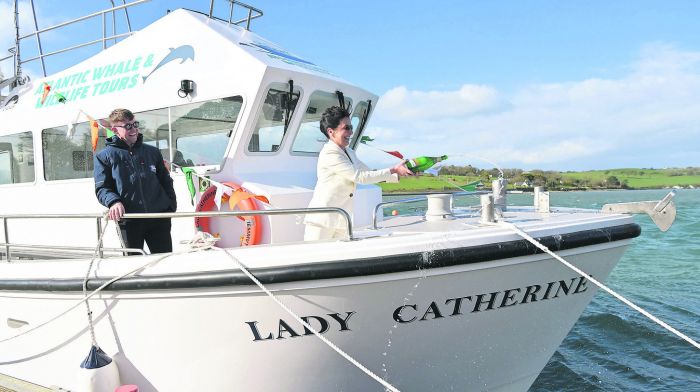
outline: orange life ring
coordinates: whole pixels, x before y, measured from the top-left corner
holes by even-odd
[[[260,243],[262,239],[262,219],[260,215],[255,215],[251,216],[241,216],[238,218],[244,220],[246,229],[244,235],[241,236],[241,246],[245,246],[256,245]],[[210,211],[214,209],[216,204],[214,199],[216,192],[216,186],[210,186],[202,195],[195,211]],[[211,233],[210,217],[203,217],[197,216],[194,221],[195,227],[202,231]],[[237,204],[239,209],[249,211],[258,210],[257,205],[253,198],[240,200]],[[223,182],[223,184],[231,188],[235,191],[242,190],[246,190],[237,184],[230,182]]]

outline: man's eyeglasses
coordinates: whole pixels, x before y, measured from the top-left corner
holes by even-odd
[[[124,125],[120,126],[113,126],[116,127],[121,127],[127,130],[131,130],[133,128],[139,128],[140,124],[138,121],[135,121],[131,123],[125,123]]]

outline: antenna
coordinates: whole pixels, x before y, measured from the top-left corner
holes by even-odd
[[[38,33],[39,29],[36,15],[36,11],[34,5],[34,0],[30,0],[30,5],[31,5],[34,22],[36,34],[35,35],[40,56],[41,65],[42,65],[43,76],[46,77],[47,75],[44,57],[43,56],[43,51],[41,43],[40,36]]]
[[[21,72],[20,49],[19,22],[18,0],[14,0],[14,21],[16,34],[14,55],[15,59],[15,80],[13,83],[13,87],[17,85],[19,80],[21,79]]]

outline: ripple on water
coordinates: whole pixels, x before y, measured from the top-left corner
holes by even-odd
[[[654,391],[675,392],[700,391],[700,356],[696,348],[652,322],[605,293],[599,292],[532,386],[531,391]],[[700,291],[697,282],[700,272],[700,190],[680,190],[675,199],[677,210],[677,220],[667,233],[660,232],[646,215],[634,218],[642,228],[642,235],[632,241],[631,246],[611,274],[607,283],[613,289],[695,340],[700,340]],[[613,202],[657,200],[668,194],[667,190],[604,192],[557,192],[552,194],[552,205],[576,207],[588,207]]]

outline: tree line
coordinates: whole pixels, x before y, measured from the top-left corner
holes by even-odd
[[[601,170],[581,172],[546,170],[535,169],[527,171],[512,168],[502,169],[504,177],[515,187],[525,187],[543,186],[551,189],[561,189],[612,188],[625,189],[629,188],[628,180],[623,177],[632,177],[641,178],[659,174],[670,177],[679,176],[700,176],[700,167],[689,167],[685,168],[655,169],[654,168]],[[497,168],[483,169],[469,165],[462,166],[447,165],[442,168],[439,174],[444,175],[466,176],[479,179],[485,184],[489,184],[494,179],[499,178],[500,172]]]

